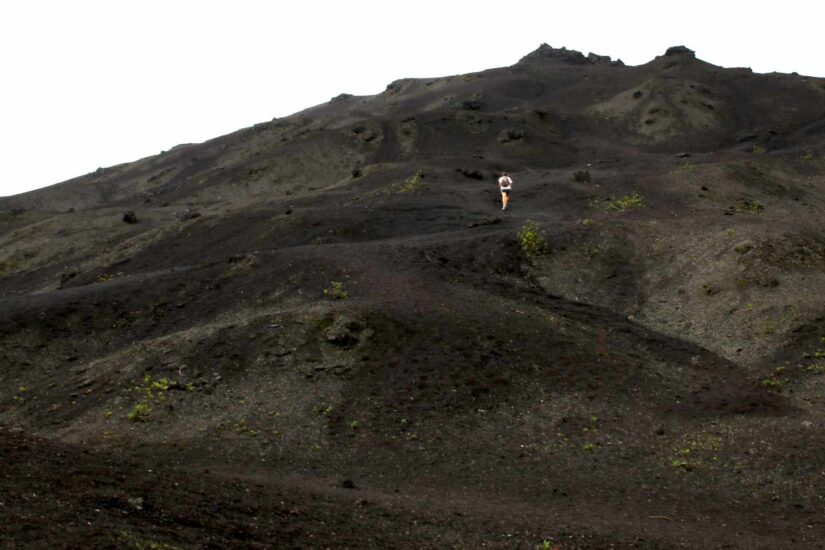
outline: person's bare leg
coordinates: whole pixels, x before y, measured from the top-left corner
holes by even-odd
[[[507,193],[502,193],[502,209],[506,209],[509,203],[509,194]]]

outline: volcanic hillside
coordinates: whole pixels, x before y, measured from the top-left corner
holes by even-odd
[[[452,77],[397,80],[376,96],[338,95],[328,103],[200,144],[184,146],[0,201],[0,533],[6,547],[254,548],[650,548],[820,548],[825,536],[825,228],[825,79],[711,66],[680,45],[640,67],[544,45],[512,66]],[[495,178],[505,169],[515,181],[510,209],[502,212]]]

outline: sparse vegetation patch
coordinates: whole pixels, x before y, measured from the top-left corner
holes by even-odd
[[[737,212],[757,214],[764,211],[764,205],[759,201],[755,199],[739,199],[735,204],[733,208]]]
[[[597,196],[591,197],[588,205],[593,208],[596,208],[608,211],[623,211],[631,209],[644,208],[644,201],[642,196],[636,192],[633,193],[620,197],[607,196],[602,198]]]
[[[532,221],[527,221],[518,233],[518,241],[521,249],[525,256],[529,258],[535,258],[546,253],[548,248],[546,241],[538,232],[538,225]]]
[[[394,184],[388,188],[388,192],[393,193],[411,193],[423,189],[425,185],[422,180],[426,177],[426,173],[420,170],[414,174],[405,179],[403,182]]]
[[[337,281],[331,281],[330,287],[323,290],[323,294],[327,297],[336,300],[342,300],[348,298],[348,293],[343,286],[343,282]]]
[[[784,386],[789,382],[788,378],[782,377],[786,369],[785,367],[777,367],[771,375],[761,380],[760,385],[767,388],[776,389],[780,389]]]
[[[675,171],[678,172],[692,174],[696,172],[697,168],[696,164],[688,160],[684,160],[684,161],[677,165]]]

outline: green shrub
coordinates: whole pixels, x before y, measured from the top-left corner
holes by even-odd
[[[780,389],[789,382],[789,379],[780,377],[786,371],[785,367],[776,367],[773,374],[765,378],[760,382],[761,386],[772,389]]]
[[[28,391],[26,387],[20,386],[18,389],[18,395],[14,396],[14,399],[17,404],[21,405],[25,403],[26,399],[25,395],[27,391]]]
[[[150,414],[151,410],[148,404],[144,403],[138,403],[134,405],[133,410],[128,413],[127,417],[130,421],[137,422],[142,422],[146,420]]]
[[[413,175],[407,178],[403,184],[398,188],[398,192],[405,193],[414,191],[423,187],[422,179],[427,175],[422,171],[419,170]]]
[[[676,458],[671,460],[671,466],[677,470],[681,470],[690,471],[696,468],[697,464],[689,460],[690,451],[689,447],[681,450],[682,456],[681,458]]]
[[[538,225],[532,221],[527,221],[518,233],[518,242],[523,253],[529,258],[534,258],[546,253],[547,249],[547,244],[544,238],[538,232]]]
[[[343,282],[337,281],[332,281],[330,288],[324,289],[323,292],[324,295],[332,299],[339,300],[348,298],[348,293],[343,287]]]

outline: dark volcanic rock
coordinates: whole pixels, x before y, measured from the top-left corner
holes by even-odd
[[[594,64],[614,66],[625,66],[621,59],[612,60],[610,56],[603,55],[599,55],[592,52],[588,54],[587,59],[590,63]]]
[[[181,221],[189,220],[201,217],[201,213],[194,209],[188,208],[184,210],[177,213],[176,216]]]
[[[502,143],[507,143],[522,140],[525,136],[524,130],[516,128],[508,128],[501,131],[497,137],[497,140]]]
[[[687,54],[691,56],[695,56],[695,52],[684,46],[674,46],[667,49],[664,56],[671,56],[678,55]]]
[[[125,223],[133,224],[138,222],[138,220],[134,211],[129,210],[124,213],[122,219]]]
[[[455,169],[466,177],[471,179],[482,180],[484,179],[484,173],[478,170],[471,170],[458,168],[460,169]]]
[[[456,105],[456,108],[464,110],[479,110],[484,106],[484,102],[478,98],[475,98],[467,100],[461,102]]]
[[[569,50],[565,48],[554,48],[545,43],[537,49],[521,59],[519,63],[528,63],[532,61],[556,62],[574,65],[585,65],[589,64],[611,66],[624,66],[624,63],[620,60],[613,61],[610,56],[600,55],[591,52],[587,56],[576,50]]]
[[[541,61],[550,61],[578,65],[592,63],[592,61],[586,57],[581,52],[574,50],[568,50],[564,47],[559,49],[553,47],[543,42],[537,49],[521,59],[520,62]]]

